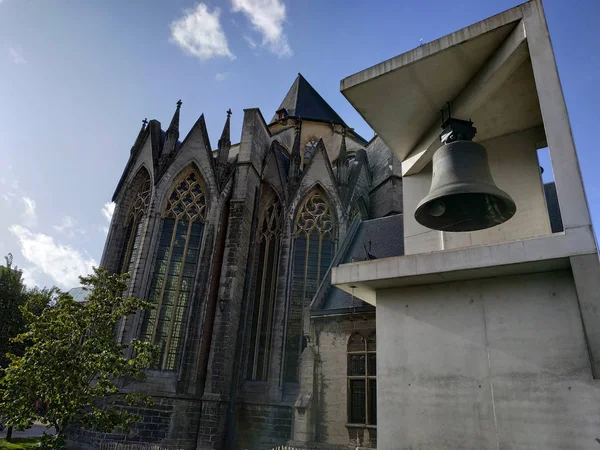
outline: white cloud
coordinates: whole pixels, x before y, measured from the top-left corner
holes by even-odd
[[[96,225],[94,228],[95,230],[104,234],[107,235],[109,231],[109,227],[105,226]]]
[[[256,42],[250,37],[246,35],[243,35],[244,39],[246,40],[248,44],[251,49],[255,49],[257,46]]]
[[[35,201],[28,197],[21,197],[24,204],[25,209],[21,217],[24,222],[24,224],[30,227],[35,226],[37,222],[36,205]]]
[[[23,55],[14,48],[10,47],[8,50],[9,56],[13,63],[18,65],[21,64],[26,64],[27,62]]]
[[[53,237],[40,233],[33,233],[29,229],[19,225],[12,225],[9,229],[18,239],[23,256],[34,266],[29,271],[30,280],[32,271],[39,271],[51,277],[60,288],[70,288],[79,285],[79,276],[88,274],[92,272],[92,267],[98,265],[94,259],[85,256],[78,250],[70,246],[55,243]]]
[[[3,175],[0,178],[0,185],[3,186],[1,190],[3,191],[0,195],[10,206],[14,198],[18,195],[12,190],[19,190],[18,180],[9,181],[9,179]],[[12,169],[12,166],[9,164],[6,169],[9,173]]]
[[[9,191],[1,194],[1,196],[9,205],[12,204],[12,199],[17,195],[14,193]]]
[[[216,81],[221,82],[229,78],[230,74],[227,72],[220,72],[215,75],[215,79]]]
[[[85,234],[85,229],[78,227],[78,221],[70,216],[66,216],[62,218],[60,225],[54,225],[53,228],[57,231],[66,235],[69,237],[74,237],[76,233],[81,234]]]
[[[205,3],[199,3],[195,9],[186,11],[184,16],[177,20],[171,23],[171,40],[188,53],[202,60],[207,60],[213,57],[228,57],[234,60],[235,56],[230,51],[228,47],[228,42],[219,20],[220,11],[217,7],[211,13]]]
[[[290,56],[293,54],[283,30],[283,24],[286,18],[286,8],[281,0],[232,0],[233,12],[241,12],[245,14],[252,24],[255,30],[262,34],[262,45],[266,47],[273,53],[281,57],[286,56]]]
[[[113,215],[114,214],[115,206],[116,206],[114,202],[108,202],[107,204],[106,202],[102,209],[102,213],[110,224]]]
[[[19,268],[20,271],[21,269],[22,275],[22,280],[25,285],[30,289],[40,285],[39,283],[35,278],[35,274],[38,270],[27,268]]]

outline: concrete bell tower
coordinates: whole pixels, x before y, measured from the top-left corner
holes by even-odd
[[[549,448],[597,449],[598,445],[600,354],[600,268],[597,248],[567,112],[541,1],[532,0],[344,79],[340,90],[402,162],[405,255],[349,264],[333,269],[332,283],[377,307],[378,448],[417,448],[446,449]],[[514,199],[517,208],[513,218],[497,226],[478,231],[451,232],[426,228],[414,219],[416,207],[427,194],[432,181],[431,158],[440,146],[439,110],[449,101],[455,117],[474,120],[478,132],[474,140],[487,148],[490,170],[497,185]],[[541,181],[537,149],[549,147],[563,228],[553,233],[544,186]]]

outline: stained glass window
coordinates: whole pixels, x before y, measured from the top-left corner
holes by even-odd
[[[282,216],[282,209],[279,200],[273,192],[269,191],[265,202],[266,204],[261,215],[257,232],[257,250],[254,303],[252,321],[247,372],[247,380],[266,380],[267,375],[272,326],[274,301],[276,286],[280,236]]]
[[[353,333],[348,340],[347,354],[348,362],[347,368],[348,388],[348,422],[353,424],[376,425],[377,421],[376,410],[376,338],[374,330],[366,339],[363,334],[357,332]]]
[[[320,283],[332,262],[335,250],[334,233],[334,222],[330,207],[320,190],[314,190],[304,201],[299,209],[295,224],[293,258],[292,289],[288,314],[284,372],[284,381],[297,382],[299,357],[303,349],[303,331],[302,318],[304,308],[308,307],[314,296]]]
[[[162,224],[149,296],[150,301],[156,306],[145,315],[142,327],[142,337],[159,346],[161,353],[160,360],[156,368],[163,370],[176,370],[180,362],[186,315],[198,263],[206,210],[205,188],[198,172],[191,168],[186,171],[175,183],[167,198],[163,213]]]

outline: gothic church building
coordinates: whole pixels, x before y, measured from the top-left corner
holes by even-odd
[[[180,101],[166,132],[156,119],[142,126],[113,197],[116,205],[101,264],[112,271],[130,273],[129,293],[153,302],[155,309],[126,318],[116,331],[117,339],[125,344],[135,338],[147,339],[160,347],[160,358],[142,383],[124,382],[123,390],[138,390],[154,396],[156,405],[137,411],[144,419],[129,435],[101,435],[80,431],[70,436],[77,447],[112,441],[151,444],[187,449],[268,449],[290,442],[306,448],[375,448],[377,435],[375,309],[330,285],[331,268],[341,263],[403,254],[401,164],[377,136],[368,142],[353,131],[300,74],[269,123],[258,109],[245,109],[240,142],[231,144],[229,110],[217,149],[212,150],[203,115],[181,141],[179,127]]]

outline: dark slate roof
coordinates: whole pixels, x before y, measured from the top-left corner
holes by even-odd
[[[369,257],[377,259],[403,255],[404,251],[403,214],[397,214],[381,218],[363,221],[353,238],[341,262],[346,263],[365,260]],[[331,285],[326,295],[322,307],[323,312],[331,312],[348,309],[365,310],[373,308],[361,300],[354,298],[349,294]]]
[[[349,129],[352,134],[365,145],[367,141],[351,129],[335,111],[308,82],[300,73],[298,75],[282,102],[277,111],[284,109],[287,111],[288,116],[317,121],[340,124]],[[279,119],[276,113],[270,122],[273,123]]]
[[[554,182],[544,184],[544,188],[547,206],[548,210],[552,233],[562,232],[564,229],[556,190],[556,186]]]

